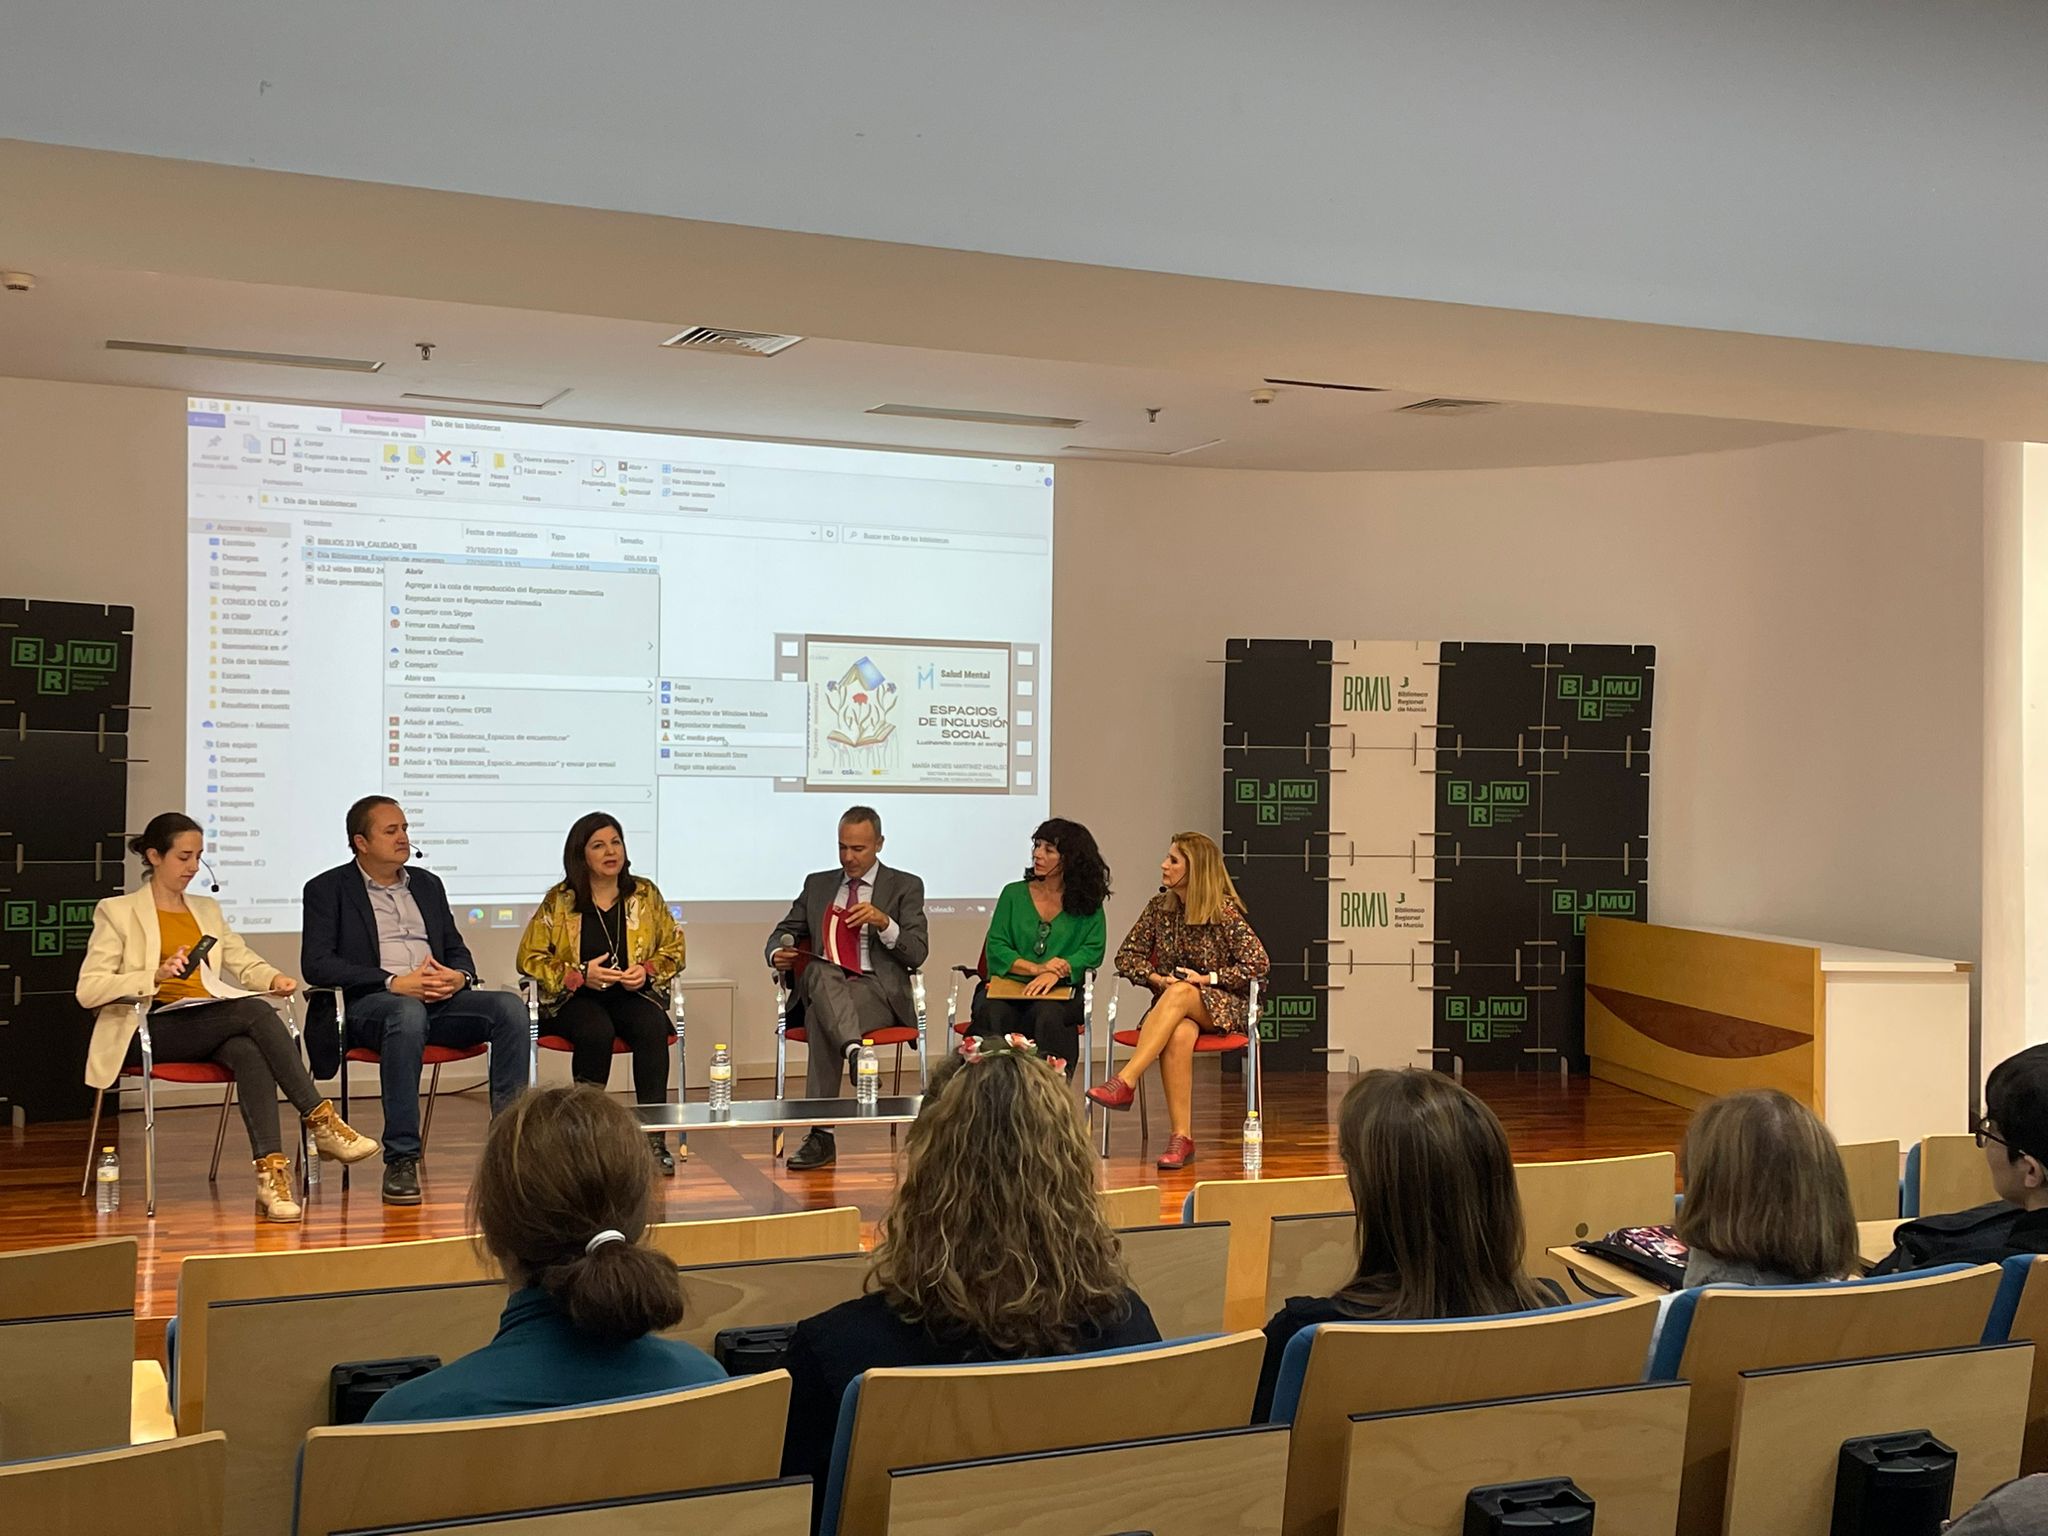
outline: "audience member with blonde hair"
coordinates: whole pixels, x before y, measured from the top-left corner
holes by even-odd
[[[1143,1072],[1157,1059],[1172,1133],[1157,1166],[1170,1170],[1185,1166],[1196,1154],[1191,1134],[1193,1055],[1200,1034],[1242,1032],[1248,1027],[1250,983],[1268,973],[1269,957],[1251,926],[1215,841],[1196,831],[1175,835],[1161,868],[1163,889],[1146,907],[1117,952],[1117,974],[1152,991],[1155,1000],[1141,1022],[1135,1051],[1112,1078],[1088,1091],[1088,1097],[1110,1109],[1129,1109]]]
[[[1294,1297],[1266,1324],[1267,1350],[1253,1416],[1256,1423],[1268,1417],[1286,1344],[1304,1328],[1321,1323],[1428,1320],[1499,1315],[1563,1304],[1567,1298],[1555,1283],[1523,1272],[1525,1228],[1507,1137],[1494,1112],[1455,1081],[1434,1071],[1369,1070],[1346,1093],[1339,1112],[1339,1144],[1356,1218],[1357,1262],[1352,1280],[1331,1297]]]
[[[1721,1283],[1768,1286],[1845,1278],[1854,1272],[1858,1257],[1857,1232],[1845,1171],[1833,1136],[1810,1110],[1779,1090],[1757,1089],[1726,1095],[1699,1108],[1688,1127],[1680,1160],[1687,1190],[1676,1224],[1677,1236],[1689,1246],[1685,1286]]]
[[[441,1419],[539,1411],[692,1387],[725,1378],[720,1366],[690,1344],[654,1336],[683,1319],[682,1295],[673,1262],[642,1242],[655,1208],[655,1170],[639,1125],[628,1109],[591,1085],[527,1092],[492,1121],[471,1192],[472,1218],[481,1242],[504,1273],[510,1290],[497,1333],[487,1346],[386,1393],[369,1412],[369,1422]]]
[[[1023,1036],[972,1038],[934,1068],[921,1113],[907,1133],[903,1175],[874,1250],[866,1295],[805,1320],[796,1329],[787,1358],[793,1386],[782,1470],[824,1481],[845,1388],[870,1368],[951,1364],[1091,1352],[1158,1341],[1160,1335],[1146,1304],[1134,1291],[1096,1189],[1096,1162],[1062,1076]]]

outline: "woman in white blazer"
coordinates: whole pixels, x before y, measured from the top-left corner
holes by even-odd
[[[157,815],[129,845],[142,859],[149,878],[136,892],[99,901],[75,994],[81,1005],[98,1011],[85,1074],[88,1085],[106,1089],[140,1056],[134,1000],[149,997],[152,1053],[156,1062],[213,1062],[232,1072],[255,1163],[257,1213],[269,1221],[301,1220],[283,1144],[277,1100],[280,1088],[299,1112],[321,1156],[352,1163],[376,1153],[380,1144],[347,1126],[318,1091],[277,1011],[255,993],[289,996],[297,983],[258,957],[226,923],[217,901],[186,892],[200,865],[204,838],[197,823],[179,812]],[[196,968],[189,965],[189,953],[205,935],[216,943]]]

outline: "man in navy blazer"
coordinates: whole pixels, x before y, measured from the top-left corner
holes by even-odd
[[[491,1112],[500,1112],[528,1085],[530,1061],[529,1019],[517,994],[483,990],[438,878],[423,869],[406,868],[411,852],[407,819],[390,798],[375,794],[357,801],[348,811],[347,830],[354,859],[313,878],[304,886],[301,969],[309,987],[342,989],[347,1039],[338,1040],[328,999],[315,997],[306,1034],[316,1076],[337,1071],[342,1048],[367,1048],[379,1051],[383,1114],[384,1204],[413,1205],[421,1202],[419,1080],[425,1045],[467,1046],[488,1042]]]

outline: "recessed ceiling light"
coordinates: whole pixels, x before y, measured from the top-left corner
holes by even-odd
[[[306,368],[368,374],[380,372],[384,365],[382,361],[289,354],[200,346],[109,339],[104,343],[105,349],[178,356],[183,356],[271,366]]]
[[[980,410],[888,403],[871,408],[865,413],[874,415],[1030,428],[1071,429],[1082,424],[1081,419]]]
[[[570,387],[563,387],[539,400],[484,397],[467,397],[423,392],[407,391],[400,394],[399,399],[416,402],[484,408],[529,411],[543,410],[557,402],[571,392]]]

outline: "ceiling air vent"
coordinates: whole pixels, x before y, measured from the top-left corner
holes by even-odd
[[[239,363],[372,374],[380,371],[384,366],[383,361],[255,351],[197,345],[171,344],[120,339],[109,339],[104,342],[105,349],[143,353],[221,360]]]
[[[542,411],[555,404],[570,392],[569,387],[563,387],[538,399],[509,397],[448,395],[416,391],[405,391],[398,396],[401,400],[428,404],[470,407],[492,410]]]
[[[1500,402],[1444,397],[1434,397],[1400,407],[1397,413],[1441,416],[1468,415],[1484,412],[1499,408]]]
[[[766,358],[799,343],[804,338],[794,335],[756,332],[702,325],[685,328],[659,344],[666,348],[734,356]]]
[[[1173,458],[1193,453],[1218,445],[1225,440],[1218,437],[1176,448],[1164,449],[1075,444],[1068,444],[1060,451],[1067,453],[1143,458]]]
[[[956,422],[1025,428],[1072,429],[1082,424],[1081,419],[972,409],[892,403],[886,403],[868,409],[866,414],[923,420]]]

